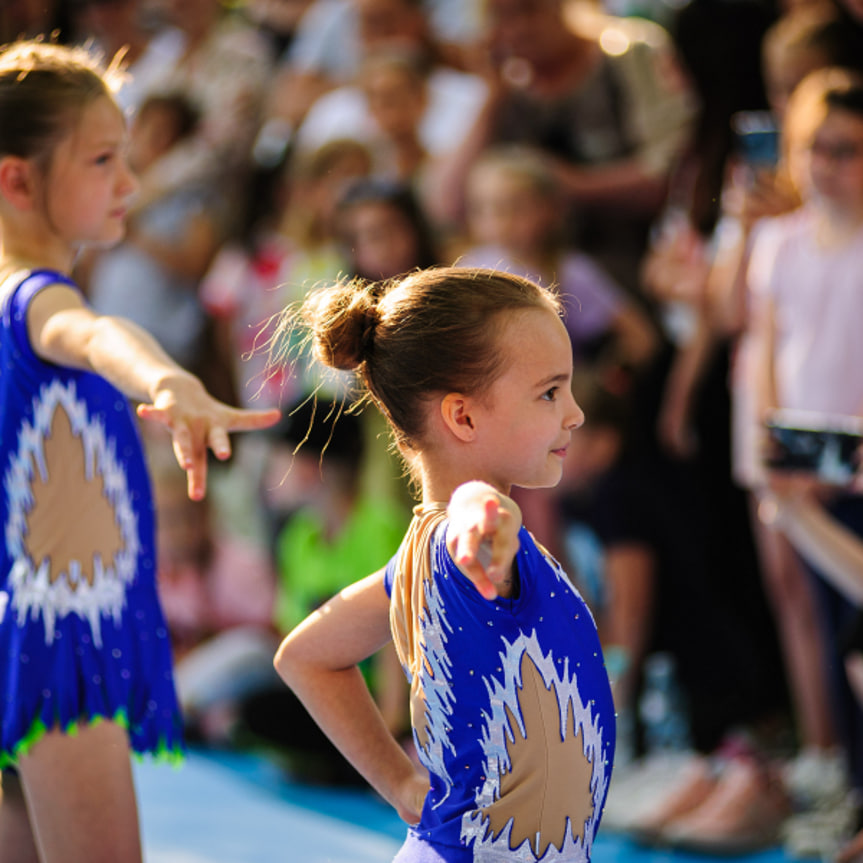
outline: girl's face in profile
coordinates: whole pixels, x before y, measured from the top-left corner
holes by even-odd
[[[137,186],[126,159],[126,131],[124,119],[119,109],[108,97],[97,99],[83,109],[77,123],[70,129],[70,133],[57,144],[46,177],[45,214],[53,232],[61,241],[74,248],[84,244],[109,245],[123,238],[128,201]]]
[[[405,214],[397,207],[384,201],[368,201],[354,204],[344,215],[345,234],[358,275],[375,280],[388,279],[412,270],[418,265],[419,245],[416,231]]]
[[[563,468],[573,431],[584,422],[584,414],[572,395],[573,359],[569,336],[559,316],[550,309],[534,308],[509,313],[501,320],[499,340],[503,371],[470,408],[474,431],[473,456],[480,476],[506,494],[512,485],[528,488],[551,488],[561,480]]]

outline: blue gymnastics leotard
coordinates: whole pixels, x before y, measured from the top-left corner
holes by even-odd
[[[146,463],[134,416],[124,395],[98,375],[45,362],[32,351],[27,334],[27,309],[34,296],[46,286],[59,283],[75,286],[67,277],[52,271],[33,271],[8,280],[0,288],[0,482],[0,522],[3,530],[0,563],[0,768],[12,765],[46,730],[58,727],[66,731],[100,717],[125,724],[133,751],[175,756],[182,751],[182,723],[173,684],[170,641],[156,593],[155,516]]]
[[[410,681],[413,733],[420,759],[429,770],[431,785],[419,824],[412,828],[396,861],[458,863],[588,861],[610,781],[615,739],[615,718],[610,686],[593,617],[559,565],[541,550],[524,527],[516,560],[519,584],[518,598],[485,600],[454,563],[446,547],[446,515],[443,506],[419,507],[400,550],[386,568],[385,584],[390,595],[391,626],[396,649]]]

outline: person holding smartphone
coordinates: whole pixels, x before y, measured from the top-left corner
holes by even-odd
[[[784,120],[783,139],[790,175],[803,203],[800,208],[764,223],[755,237],[747,277],[755,301],[753,337],[761,377],[755,390],[755,416],[764,420],[774,408],[863,417],[863,378],[856,371],[863,366],[863,348],[857,324],[863,315],[863,76],[834,66],[811,73],[793,91]],[[863,710],[851,692],[842,666],[841,643],[844,629],[855,620],[859,609],[824,577],[811,578],[826,659],[824,675],[830,686],[830,694],[853,788],[863,790]],[[845,486],[823,486],[820,493],[828,512],[851,532],[863,537],[863,497],[852,483]]]

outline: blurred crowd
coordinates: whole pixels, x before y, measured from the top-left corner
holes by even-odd
[[[863,416],[863,372],[849,324],[863,319],[863,101],[863,6],[855,0],[456,0],[5,0],[0,9],[0,40],[40,34],[93,46],[127,70],[118,98],[129,118],[129,160],[141,183],[122,244],[82,256],[75,274],[96,309],[138,321],[220,398],[238,405],[284,409],[278,428],[239,440],[230,464],[214,464],[209,501],[191,502],[164,437],[144,430],[158,506],[160,589],[174,639],[178,687],[191,738],[212,746],[265,748],[300,776],[323,782],[359,781],[276,678],[271,659],[280,637],[325,598],[388,562],[411,518],[412,494],[375,411],[352,412],[352,376],[324,377],[304,351],[302,336],[279,327],[279,312],[322,284],[347,275],[377,281],[434,265],[505,268],[559,289],[575,356],[575,394],[587,420],[574,436],[560,488],[516,492],[527,526],[568,569],[597,618],[618,710],[618,753],[605,824],[640,839],[711,851],[747,851],[783,840],[794,855],[855,854],[863,775],[863,712],[854,692],[853,665],[863,657],[858,595],[846,585],[863,579],[853,542],[863,531],[863,496],[851,486],[781,483],[764,468],[761,421],[768,406]],[[647,661],[656,655],[670,656],[685,699],[688,740],[672,757],[651,752],[640,711]],[[410,748],[406,684],[392,652],[384,651],[366,669],[388,724]],[[848,97],[832,126],[800,94],[823,70],[846,70]],[[811,536],[804,517],[826,514],[846,533]],[[793,341],[803,356],[797,371],[786,369],[782,346]],[[845,292],[802,296],[822,275]],[[795,170],[798,150],[812,159],[808,169]]]

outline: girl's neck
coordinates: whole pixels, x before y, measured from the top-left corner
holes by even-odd
[[[74,266],[77,255],[77,250],[62,242],[52,233],[38,228],[20,227],[16,221],[4,219],[0,225],[0,267],[9,272],[20,269],[47,268],[69,273]]]
[[[455,489],[466,482],[474,480],[480,480],[496,486],[503,493],[509,495],[511,488],[501,488],[489,478],[478,473],[472,469],[461,470],[455,469],[446,464],[436,467],[422,464],[420,468],[421,476],[422,503],[427,505],[433,503],[448,503]]]

